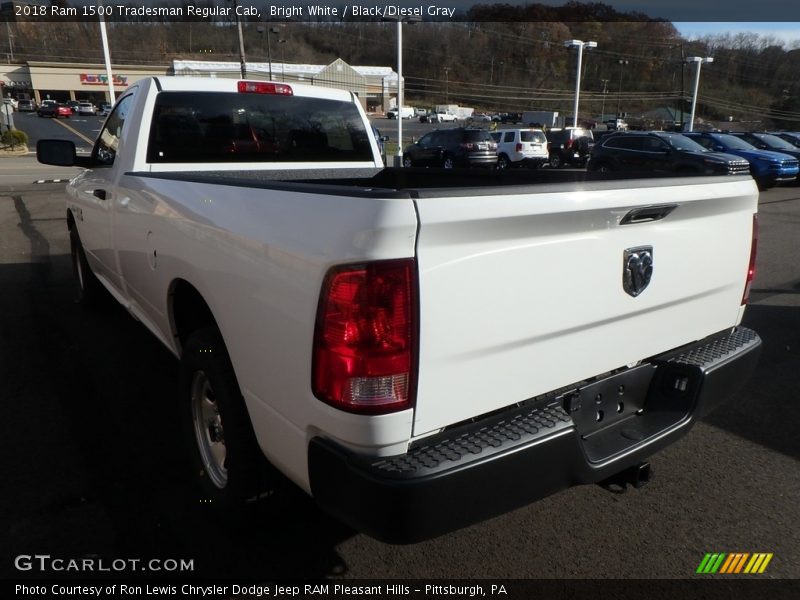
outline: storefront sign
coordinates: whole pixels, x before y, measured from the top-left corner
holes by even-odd
[[[103,74],[87,74],[83,73],[79,75],[81,84],[84,85],[108,85],[108,77]],[[114,75],[112,80],[114,86],[119,86],[124,87],[128,85],[127,81],[128,77],[120,75]]]

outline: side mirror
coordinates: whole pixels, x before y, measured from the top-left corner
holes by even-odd
[[[47,139],[38,141],[36,146],[37,160],[43,164],[58,166],[77,166],[87,168],[94,166],[94,163],[91,157],[77,156],[74,142],[66,140],[58,140]]]
[[[38,161],[43,164],[59,166],[75,166],[77,157],[76,150],[74,142],[65,140],[50,140],[46,139],[37,141],[36,152]]]

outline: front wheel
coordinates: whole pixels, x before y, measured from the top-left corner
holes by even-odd
[[[411,158],[408,156],[404,156],[403,159],[403,165],[405,168],[409,168],[413,166],[413,162]]]
[[[560,156],[554,153],[550,155],[549,159],[549,163],[551,167],[557,169],[563,167],[563,162]]]
[[[227,509],[242,505],[259,494],[265,485],[262,476],[264,459],[257,444],[248,413],[221,335],[216,328],[209,327],[198,331],[190,336],[184,348],[181,361],[181,389],[184,411],[184,419],[190,452],[190,459],[197,480],[206,498],[219,508]]]
[[[613,170],[609,164],[605,161],[597,162],[593,161],[588,164],[588,170],[590,171],[604,173],[608,173]]]
[[[90,268],[76,227],[73,225],[69,232],[70,238],[70,247],[74,278],[76,285],[76,302],[86,308],[92,309],[97,307],[109,297],[107,292]]]
[[[772,187],[776,186],[776,182],[774,180],[764,179],[756,179],[757,186],[760,191],[765,191]]]

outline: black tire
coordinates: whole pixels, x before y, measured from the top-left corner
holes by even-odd
[[[510,162],[508,158],[505,154],[501,154],[498,158],[496,166],[498,170],[504,170],[509,168]]]
[[[764,179],[757,179],[756,181],[758,189],[761,191],[765,191],[776,185],[776,183],[774,180]]]
[[[203,496],[202,501],[210,501],[214,507],[229,511],[257,498],[267,487],[265,460],[258,446],[244,401],[230,359],[219,331],[214,326],[196,331],[190,336],[183,350],[181,361],[180,385],[185,431],[190,464]]]
[[[70,240],[71,258],[76,289],[76,302],[87,309],[95,309],[108,302],[108,293],[92,271],[88,263],[77,229],[74,225],[70,230]]]
[[[405,155],[403,157],[403,165],[405,168],[409,168],[413,167],[413,162],[412,160],[409,156]]]
[[[616,170],[612,164],[613,163],[603,159],[598,160],[592,160],[587,163],[587,170],[591,172],[597,172],[606,173],[611,172]]]
[[[557,153],[550,154],[549,161],[550,167],[557,169],[563,167],[563,162],[561,158]]]
[[[450,170],[454,168],[455,167],[455,163],[452,157],[446,155],[442,158],[441,167],[444,169]]]

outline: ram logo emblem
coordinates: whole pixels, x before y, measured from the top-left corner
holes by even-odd
[[[641,246],[624,250],[623,257],[623,290],[632,297],[636,297],[644,291],[648,286],[651,280],[653,271],[653,246]]]

